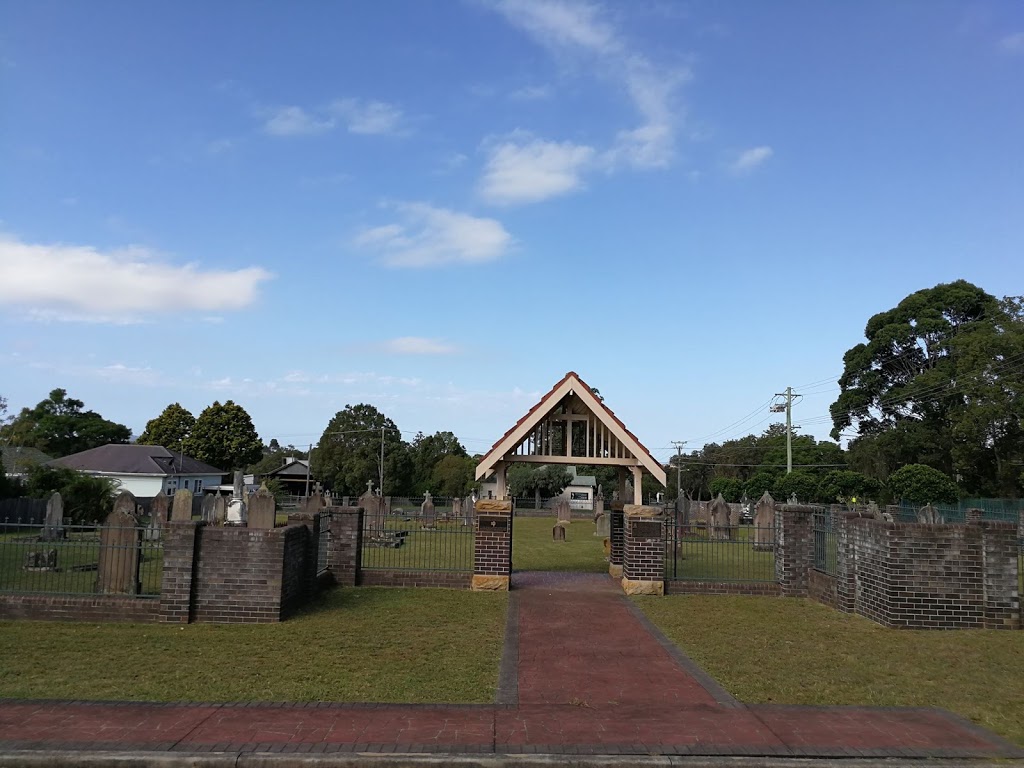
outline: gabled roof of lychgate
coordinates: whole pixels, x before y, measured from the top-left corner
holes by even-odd
[[[591,388],[574,372],[570,371],[497,441],[479,463],[476,470],[477,481],[494,471],[495,466],[544,420],[562,401],[567,394],[575,394],[600,422],[613,432],[619,434],[623,444],[635,458],[636,464],[644,468],[663,484],[667,482],[664,468],[604,402],[593,394]],[[578,463],[586,464],[586,457],[574,457]]]

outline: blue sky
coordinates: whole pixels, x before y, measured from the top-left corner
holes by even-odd
[[[301,445],[317,439],[331,416],[348,403],[372,402],[408,433],[453,430],[472,451],[482,451],[569,369],[588,381],[660,459],[673,452],[669,441],[737,437],[779,420],[761,405],[790,384],[808,393],[794,417],[821,438],[844,351],[861,340],[865,321],[913,291],[963,277],[998,295],[1024,293],[1024,6],[1018,2],[741,2],[449,0],[325,3],[3,2],[0,11],[0,389],[14,411],[60,385],[95,410],[138,431],[170,401],[196,412],[218,398],[246,406],[262,438]]]

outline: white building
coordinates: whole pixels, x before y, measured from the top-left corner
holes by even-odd
[[[180,489],[186,489],[196,493],[202,493],[204,488],[212,488],[220,485],[224,473],[219,469],[184,455],[159,446],[116,444],[109,444],[48,462],[47,466],[70,468],[90,475],[109,478],[117,482],[120,489],[129,491],[139,498],[155,497],[162,489],[169,495]]]

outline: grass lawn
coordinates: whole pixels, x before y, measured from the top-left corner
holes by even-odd
[[[638,605],[663,632],[735,696],[747,703],[830,704],[893,706],[941,706],[960,714],[1024,746],[1024,632],[985,630],[945,631],[914,631],[886,629],[861,617],[844,614],[808,600],[683,595],[639,600]]]
[[[603,552],[603,539],[595,536],[595,524],[587,520],[573,520],[567,528],[565,542],[552,541],[552,528],[556,521],[553,515],[545,518],[519,517],[514,519],[512,557],[514,570],[542,570],[553,571],[608,572],[608,564]]]
[[[281,624],[236,626],[226,625],[94,624],[16,621],[0,621],[0,697],[173,701],[335,701],[491,703],[497,683],[507,601],[506,593],[475,593],[451,590],[363,588],[335,589],[324,594],[301,614]]]

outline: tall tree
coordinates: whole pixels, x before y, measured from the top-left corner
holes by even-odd
[[[190,436],[196,421],[191,412],[176,402],[167,406],[159,416],[147,422],[145,429],[136,442],[143,445],[154,445],[161,446],[173,451],[182,452],[185,441]]]
[[[85,411],[83,401],[67,397],[67,390],[58,388],[51,391],[47,399],[40,402],[33,408],[25,408],[2,429],[3,437],[9,444],[25,447],[34,447],[50,455],[60,457],[112,443],[128,443],[132,432],[127,426],[109,421],[94,411]]]
[[[416,493],[422,493],[428,490],[436,490],[436,486],[430,487],[434,482],[434,471],[438,464],[446,457],[464,458],[468,456],[467,452],[452,432],[446,431],[427,436],[421,432],[416,435],[411,445],[410,452],[413,464],[414,482],[414,489]]]
[[[850,446],[855,468],[884,481],[890,473],[906,463],[922,463],[956,478],[966,492],[987,495],[1017,494],[1021,490],[1016,468],[1024,455],[1024,314],[1020,298],[998,299],[971,283],[961,280],[912,293],[894,308],[871,317],[865,329],[866,342],[855,345],[845,353],[840,395],[831,408],[835,438],[843,431],[855,427],[859,438]]]
[[[449,454],[443,457],[433,468],[432,485],[439,495],[449,497],[464,496],[470,492],[476,485],[474,478],[476,462],[468,456],[461,456]]]
[[[371,405],[362,404],[348,405],[331,419],[312,454],[311,469],[313,476],[324,483],[337,494],[358,495],[366,490],[368,482],[372,481],[375,487],[379,485],[381,448],[383,431],[384,463],[384,494],[397,495],[408,493],[412,485],[412,465],[407,444],[402,440],[400,432],[393,421]]]
[[[218,400],[204,410],[196,420],[191,433],[183,443],[183,452],[191,457],[209,464],[226,472],[242,469],[260,459],[262,455],[262,444],[249,415],[243,407],[229,400],[222,405]]]

